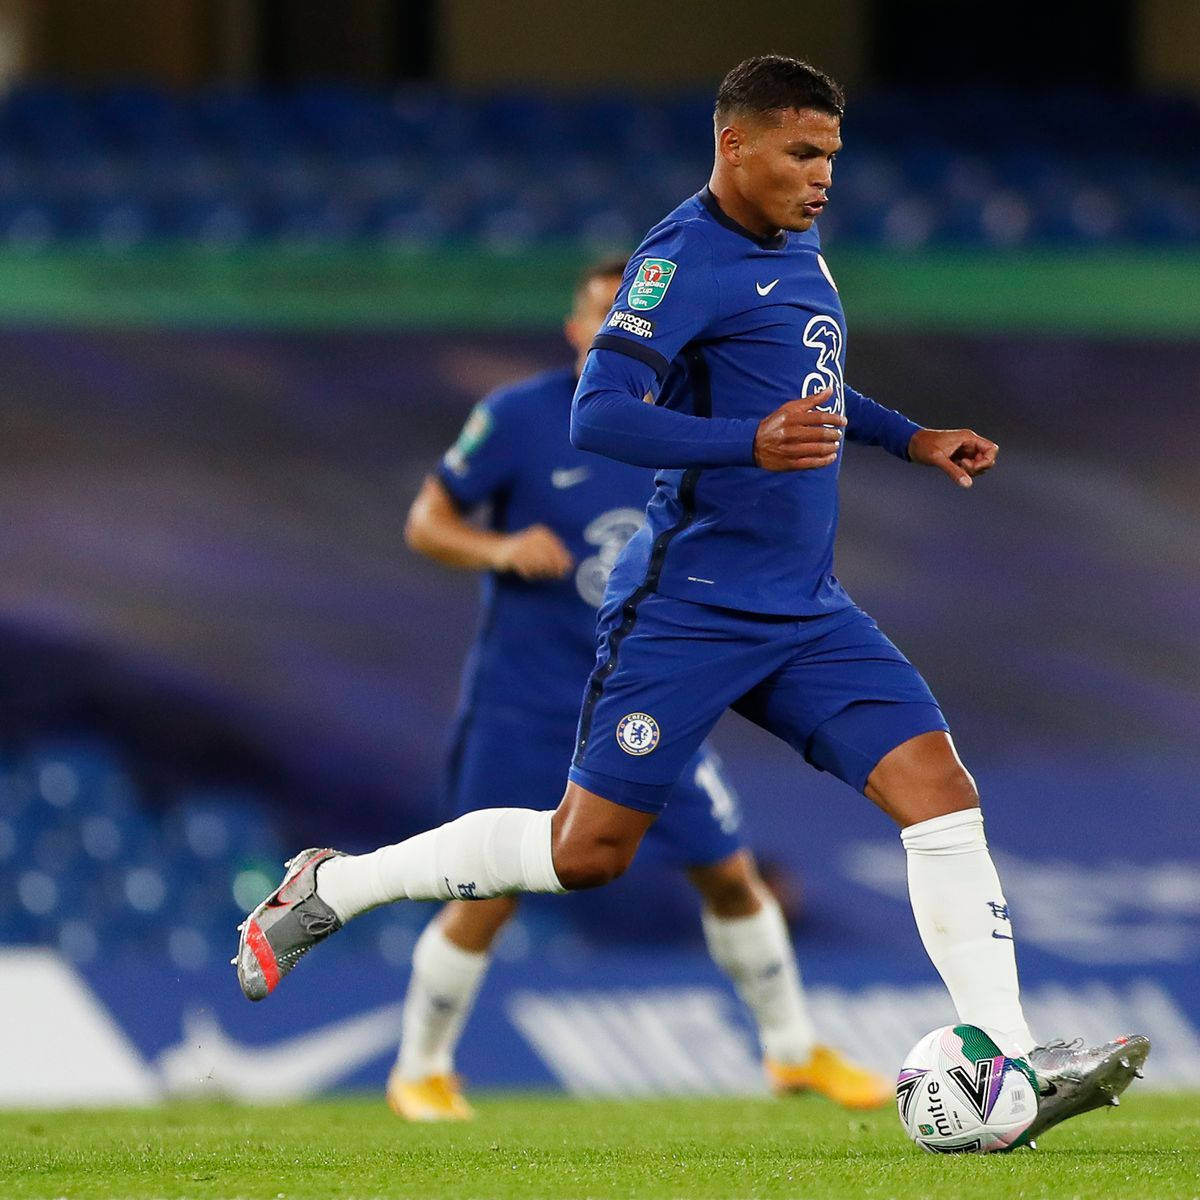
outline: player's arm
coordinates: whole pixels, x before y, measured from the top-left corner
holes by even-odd
[[[883,447],[900,458],[938,467],[961,486],[970,487],[973,477],[995,466],[999,446],[970,430],[938,430],[923,428],[900,413],[885,407],[847,385],[844,390],[847,420],[846,436],[850,440]]]
[[[846,436],[848,440],[869,445],[876,445],[905,460],[909,458],[908,449],[913,436],[922,427],[897,411],[886,407],[845,384],[844,389],[845,410],[847,421]]]
[[[839,415],[816,411],[816,406],[829,401],[830,391],[788,402],[762,420],[697,417],[654,406],[649,400],[662,379],[652,365],[602,347],[591,352],[578,388],[572,410],[571,440],[576,447],[640,466],[659,468],[700,468],[724,466],[758,466],[768,470],[783,471],[824,467],[835,461],[845,419]]]
[[[629,349],[600,345],[590,351],[575,394],[570,427],[571,442],[578,448],[643,467],[678,468],[754,465],[754,443],[759,423],[752,419],[702,418],[656,406],[650,398],[657,393],[669,364],[650,361],[648,348],[634,346]],[[636,357],[631,351],[644,351]]]
[[[612,312],[593,343],[576,390],[572,409],[570,437],[576,447],[645,468],[681,468],[753,465],[757,422],[751,419],[704,418],[657,406],[655,402],[675,356],[706,329],[718,314],[720,292],[711,245],[693,224],[686,223],[654,230],[630,261]]]
[[[427,476],[410,508],[404,530],[406,543],[415,551],[446,566],[462,569],[512,572],[527,580],[562,578],[573,566],[571,554],[554,532],[544,525],[536,524],[514,533],[503,533],[478,527],[468,520],[445,485],[435,476]]]

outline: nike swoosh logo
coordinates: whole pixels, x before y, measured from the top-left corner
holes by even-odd
[[[557,489],[564,489],[569,488],[585,480],[590,474],[590,468],[584,466],[571,469],[557,469],[552,472],[551,477],[552,486]]]
[[[195,1010],[184,1015],[181,1041],[160,1053],[156,1062],[167,1090],[173,1094],[218,1093],[238,1099],[255,1101],[288,1099],[321,1091],[384,1053],[394,1052],[404,1005],[397,1003],[266,1046],[243,1045],[229,1038],[209,1011]]]
[[[756,282],[756,290],[759,296],[765,297],[773,290],[780,281],[778,278],[765,286]]]
[[[1005,940],[1014,940],[1011,935],[1006,935],[997,931],[993,930],[992,935],[993,938]]]

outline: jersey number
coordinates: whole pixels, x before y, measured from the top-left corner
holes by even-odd
[[[582,560],[575,574],[576,588],[582,599],[593,607],[599,607],[603,600],[608,577],[621,551],[643,522],[644,514],[640,509],[620,508],[605,512],[591,521],[583,532],[584,541],[599,548],[596,553]]]
[[[817,351],[817,361],[814,370],[807,375],[802,386],[802,396],[810,396],[828,388],[832,389],[833,395],[829,402],[818,406],[818,410],[840,414],[845,412],[844,386],[842,360],[843,337],[841,329],[837,322],[827,315],[820,314],[811,318],[806,325],[802,339],[804,345]]]

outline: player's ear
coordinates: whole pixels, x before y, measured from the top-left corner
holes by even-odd
[[[739,165],[744,147],[745,139],[743,131],[735,126],[726,126],[717,133],[717,146],[718,152],[723,159],[732,165]]]

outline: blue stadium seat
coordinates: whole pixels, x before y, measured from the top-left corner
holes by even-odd
[[[418,247],[468,241],[515,253],[539,242],[579,239],[594,245],[627,244],[706,179],[711,153],[711,99],[699,94],[645,100],[619,94],[551,96],[530,92],[468,96],[414,84],[386,92],[325,83],[283,92],[209,88],[186,96],[140,85],[98,91],[46,84],[18,86],[0,99],[0,246],[27,254],[80,237],[119,252],[164,238],[222,251],[257,241],[318,246],[362,239]],[[856,97],[845,124],[846,149],[835,171],[835,204],[821,226],[827,238],[887,246],[1191,244],[1197,236],[1197,191],[1200,187],[1200,104],[1185,96],[1119,97],[1069,88],[1040,94],[963,87],[948,90],[902,89]],[[1136,168],[1118,198],[1106,193],[1112,143],[1139,146]]]
[[[257,888],[262,895],[274,884],[286,853],[264,798],[242,787],[189,787],[167,796],[147,791],[130,775],[117,748],[102,738],[85,736],[44,737],[25,747],[0,746],[0,941],[54,945],[71,960],[84,963],[103,952],[165,956],[182,969],[195,969],[210,960],[216,946],[226,947],[245,909],[246,898],[235,894],[239,886]]]

